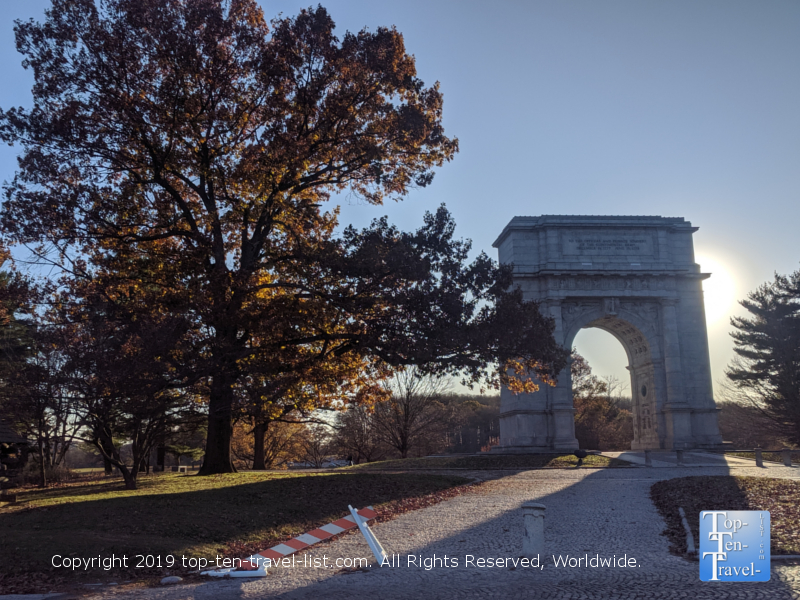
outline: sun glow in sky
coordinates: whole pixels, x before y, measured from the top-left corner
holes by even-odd
[[[727,324],[736,305],[737,300],[741,294],[735,280],[730,271],[720,260],[706,256],[697,256],[696,260],[704,273],[711,273],[711,277],[703,281],[704,298],[707,327],[710,329]]]

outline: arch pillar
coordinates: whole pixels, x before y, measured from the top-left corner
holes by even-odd
[[[574,411],[571,386],[571,379],[568,366],[559,374],[556,386],[552,389],[551,400],[549,404],[550,414],[550,423],[551,439],[550,444],[553,449],[570,451],[578,448],[578,442],[575,436]],[[556,325],[554,333],[555,339],[564,344],[566,334],[561,311],[561,301],[550,302],[550,314]]]
[[[667,386],[667,397],[663,409],[664,421],[666,428],[664,446],[668,448],[681,449],[693,447],[691,419],[691,410],[686,397],[683,380],[683,370],[681,362],[677,308],[678,300],[674,298],[661,298],[660,303],[662,307],[662,326],[664,345],[664,368]]]

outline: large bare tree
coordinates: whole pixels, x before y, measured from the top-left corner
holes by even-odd
[[[446,379],[426,374],[416,367],[410,367],[398,373],[386,384],[391,397],[375,405],[375,419],[378,431],[386,443],[398,451],[403,459],[408,457],[410,450],[419,443],[422,437],[444,437],[450,428],[450,419],[453,415],[441,401],[443,395],[450,390],[450,382]]]

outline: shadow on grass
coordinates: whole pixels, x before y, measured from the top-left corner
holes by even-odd
[[[159,494],[144,489],[142,493],[103,499],[58,504],[0,513],[0,557],[1,573],[49,571],[53,554],[81,557],[123,555],[129,556],[128,566],[132,568],[135,555],[214,556],[227,544],[264,542],[264,548],[272,543],[317,527],[348,514],[347,506],[363,507],[420,496],[467,483],[466,479],[454,476],[353,473],[338,473],[306,476],[280,477],[225,487]],[[84,576],[95,579],[105,574],[96,569]],[[78,488],[77,492],[100,493],[94,490]]]
[[[125,491],[124,480],[120,477],[85,482],[73,481],[65,486],[59,486],[43,489],[29,487],[9,490],[16,494],[19,502],[54,500],[62,497],[67,493],[71,496],[78,496],[82,497],[100,495],[115,492]],[[147,488],[147,483],[139,480],[139,490]]]

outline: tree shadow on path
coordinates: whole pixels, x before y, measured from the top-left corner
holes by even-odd
[[[407,516],[403,525],[390,523],[374,528],[388,553],[401,555],[403,566],[394,568],[372,566],[369,572],[343,577],[331,577],[275,596],[282,598],[352,598],[356,597],[407,598],[521,597],[602,599],[671,598],[678,596],[714,599],[729,597],[777,600],[795,598],[793,590],[773,572],[771,581],[763,583],[712,583],[699,581],[699,563],[671,553],[664,533],[667,525],[650,499],[650,489],[654,482],[697,474],[723,476],[730,475],[726,467],[695,469],[611,469],[573,472],[574,476],[552,471],[529,471],[488,481],[482,494],[466,495]],[[529,499],[546,505],[546,546],[545,569],[478,567],[475,561],[467,566],[464,557],[499,558],[519,557],[522,546],[522,503]],[[596,556],[635,559],[637,567],[597,568],[555,567],[553,557],[590,558]],[[409,567],[406,556],[458,558],[458,567],[438,566],[428,571],[417,562]],[[719,501],[738,505],[724,508],[739,509],[743,504],[734,487],[724,483],[729,493]],[[417,545],[414,535],[403,533],[417,529],[423,539],[426,529],[433,530],[434,541]],[[250,593],[266,589],[254,584]],[[441,531],[453,531],[441,537],[435,534]]]

